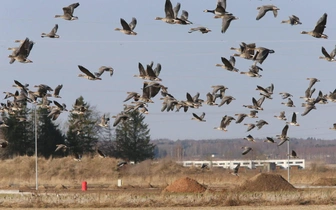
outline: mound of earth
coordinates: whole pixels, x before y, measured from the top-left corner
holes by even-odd
[[[320,178],[311,184],[314,186],[336,186],[336,178]]]
[[[278,174],[260,173],[246,181],[240,186],[239,185],[238,189],[246,191],[287,191],[296,190],[296,188],[288,182],[282,176]]]
[[[192,179],[188,177],[184,177],[186,178],[182,178],[175,181],[170,185],[165,188],[164,191],[171,192],[190,192],[195,193],[204,192],[206,189],[206,187],[205,187],[197,182],[197,181]]]

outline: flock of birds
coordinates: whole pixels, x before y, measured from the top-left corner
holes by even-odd
[[[144,80],[141,92],[128,92],[124,102],[132,100],[131,104],[124,104],[124,109],[114,117],[113,127],[125,122],[130,118],[129,113],[135,111],[145,114],[149,114],[148,103],[154,103],[153,98],[160,93],[162,104],[161,112],[179,111],[182,107],[185,113],[190,109],[197,109],[204,105],[221,107],[229,104],[236,99],[232,96],[226,94],[227,87],[223,85],[213,85],[211,90],[206,94],[206,100],[200,99],[200,92],[193,96],[186,92],[186,100],[177,100],[161,82],[160,74],[162,67],[158,62],[154,67],[154,62],[144,65],[139,62],[138,67],[139,74],[133,76]],[[19,89],[15,93],[5,92],[7,98],[13,97],[13,101],[8,100],[6,104],[1,102],[1,110],[11,114],[22,108],[28,103],[33,103],[42,108],[46,108],[49,112],[48,116],[55,120],[64,111],[68,111],[65,104],[59,103],[55,99],[61,98],[60,93],[63,85],[59,85],[54,89],[44,84],[33,86],[38,89],[34,91],[28,89],[28,84],[24,85],[14,79],[14,87]],[[258,65],[262,65],[269,55],[275,53],[274,50],[251,43],[241,42],[240,47],[230,47],[237,52],[228,58],[221,56],[221,63],[215,65],[233,73],[238,73],[253,77],[262,78],[260,72],[264,70]],[[243,122],[245,118],[258,118],[257,113],[264,110],[262,106],[264,101],[272,99],[274,91],[274,83],[267,87],[257,85],[256,90],[260,93],[260,98],[252,97],[252,103],[243,105],[250,113],[238,113],[233,116],[226,115],[222,117],[216,130],[227,132],[230,124],[233,120],[238,124]],[[314,84],[320,80],[316,78],[306,78],[310,82],[304,95],[300,98],[304,100],[302,105],[305,109],[301,116],[305,116],[316,108],[316,104],[325,104],[329,101],[336,102],[336,89],[328,94],[323,94],[321,90],[316,97],[312,96],[315,91]],[[170,0],[165,0],[164,8],[165,16],[154,18],[169,24],[188,25],[193,24],[189,19],[189,13],[184,9],[179,17],[181,4],[177,3],[174,8]],[[23,40],[15,40],[20,46],[7,48],[13,52],[9,56],[11,65],[16,61],[22,63],[33,63],[28,57],[35,43],[27,38]],[[226,33],[232,21],[240,19],[226,10],[226,0],[218,0],[215,9],[211,10],[207,9],[203,12],[215,14],[214,18],[222,19],[221,32]],[[292,113],[291,121],[287,121],[285,112],[281,111],[275,118],[286,122],[280,134],[275,137],[281,141],[276,144],[280,146],[290,139],[286,134],[290,126],[299,126],[296,112]],[[106,71],[113,77],[114,69],[109,66],[101,66],[97,72],[93,72],[81,65],[77,66],[81,73],[77,76],[92,80],[102,80],[102,76]],[[325,12],[318,20],[313,30],[300,32],[316,38],[329,38],[324,32],[327,22],[327,15]],[[137,35],[136,31],[137,19],[134,16],[128,24],[125,19],[120,18],[121,28],[114,29],[128,35]],[[61,18],[68,21],[73,21],[78,19],[74,14],[75,10],[81,4],[75,3],[63,8],[63,15],[55,15],[55,18]],[[273,5],[264,5],[257,8],[258,12],[256,19],[266,18],[269,12],[273,12],[274,17],[277,17],[279,8]],[[243,59],[250,60],[252,64],[249,70],[244,72],[236,68],[236,57]],[[254,123],[244,123],[248,132],[255,128],[260,129],[269,123],[261,119]],[[330,62],[335,61],[336,47],[329,53],[322,47],[322,54],[320,58]],[[287,92],[281,92],[282,99],[287,100],[281,103],[288,107],[295,107],[291,94]],[[77,99],[70,112],[81,115],[87,110]],[[42,33],[40,37],[61,38],[57,33],[58,25],[57,23],[49,33]],[[296,15],[291,15],[288,20],[280,22],[292,25],[302,24]],[[97,125],[103,127],[109,127],[110,117],[103,115]],[[204,34],[212,31],[208,28],[201,26],[194,28],[190,28],[189,33],[198,31]],[[204,112],[200,114],[192,113],[192,119],[201,122],[206,122]],[[250,146],[245,146],[241,155],[245,155],[254,149]],[[256,141],[251,134],[243,138],[252,143]],[[272,137],[267,137],[263,142],[272,143],[277,143]],[[67,145],[57,145],[56,151],[67,148]],[[76,131],[80,133],[80,121],[74,123],[77,127]],[[330,129],[336,130],[336,123]],[[291,157],[297,157],[293,150]],[[105,157],[103,153],[99,151],[100,156]],[[52,96],[55,100],[48,100]]]

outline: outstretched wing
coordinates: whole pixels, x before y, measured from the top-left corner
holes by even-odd
[[[130,27],[127,23],[123,18],[120,18],[120,22],[124,30],[132,31],[131,30],[131,28]]]
[[[88,76],[93,77],[91,78],[95,78],[95,74],[94,76],[89,70],[84,67],[80,65],[78,65],[78,67],[80,70],[81,71]]]
[[[137,19],[134,17],[132,17],[132,20],[129,24],[130,29],[133,30],[134,30],[135,26],[136,28],[137,23]]]

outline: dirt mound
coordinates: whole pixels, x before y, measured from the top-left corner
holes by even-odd
[[[315,186],[336,186],[336,178],[319,178],[319,179],[313,182],[312,185]]]
[[[238,189],[246,191],[287,191],[296,190],[296,188],[288,182],[282,176],[278,174],[260,173],[246,181],[240,186],[239,185]]]
[[[206,190],[206,187],[205,187],[197,182],[197,181],[192,179],[188,177],[184,177],[186,178],[182,178],[175,181],[170,185],[165,188],[164,191],[171,192],[190,192],[194,193],[203,192]]]

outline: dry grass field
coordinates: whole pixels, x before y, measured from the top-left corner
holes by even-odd
[[[335,206],[331,205],[320,205],[318,206],[249,206],[227,207],[171,207],[153,208],[149,207],[143,208],[128,208],[126,209],[129,210],[309,210],[313,209],[326,210],[335,210],[336,208]],[[99,209],[110,210],[125,210],[126,208],[101,208]],[[15,210],[36,210],[36,208],[19,208]],[[96,208],[79,208],[82,210],[96,210]],[[49,210],[59,210],[59,208],[49,208]],[[76,209],[78,208],[68,208],[69,210]]]
[[[28,194],[0,194],[1,207],[6,208],[80,208],[113,208],[118,209],[122,208],[153,209],[202,209],[209,210],[213,208],[222,209],[229,206],[233,209],[247,209],[247,205],[255,209],[276,209],[293,209],[307,209],[319,204],[319,210],[336,208],[328,205],[336,203],[336,188],[332,188],[336,179],[335,169],[319,164],[313,164],[305,170],[291,170],[291,176],[290,183],[287,182],[287,171],[283,170],[267,173],[260,173],[260,170],[252,170],[241,168],[239,172],[239,177],[231,175],[227,169],[215,168],[203,171],[199,168],[185,168],[168,159],[152,161],[145,161],[139,164],[131,165],[117,169],[116,165],[117,160],[112,158],[84,157],[79,163],[71,158],[49,159],[38,159],[38,180],[39,190],[35,191],[35,159],[31,157],[18,157],[14,159],[3,160],[0,164],[0,190],[19,190]],[[80,190],[82,181],[86,181],[88,185],[88,190],[84,192]],[[321,188],[298,188],[302,186],[315,186],[317,185],[326,185]],[[123,183],[121,187],[117,186],[117,179],[121,179]],[[168,191],[168,189],[178,190],[179,193]]]

